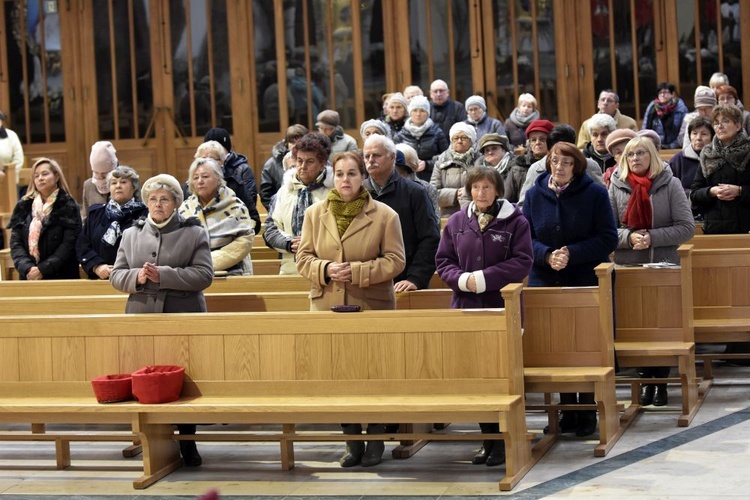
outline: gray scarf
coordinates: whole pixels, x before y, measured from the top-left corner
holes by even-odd
[[[750,140],[743,128],[741,129],[735,138],[730,144],[726,146],[715,136],[710,145],[705,146],[701,152],[701,167],[704,177],[707,178],[725,164],[735,169],[740,172],[744,172],[750,159]]]
[[[428,118],[421,126],[414,125],[410,118],[406,121],[403,128],[409,131],[415,138],[419,139],[433,124],[432,118]]]
[[[514,124],[520,128],[526,129],[531,122],[539,118],[539,113],[535,110],[527,116],[523,116],[518,113],[518,108],[514,108],[509,117]]]

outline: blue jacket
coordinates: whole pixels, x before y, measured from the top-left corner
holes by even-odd
[[[476,130],[476,139],[475,144],[478,144],[481,138],[488,133],[496,133],[500,135],[506,135],[505,129],[499,120],[491,117],[485,113],[485,114],[476,124],[472,123],[469,119],[465,120],[465,123],[475,126]]]
[[[607,191],[604,187],[596,183],[586,174],[576,178],[568,188],[558,198],[548,186],[550,174],[546,172],[537,178],[533,186],[526,194],[523,211],[531,226],[534,257],[534,262],[529,279],[529,286],[595,286],[598,282],[594,270],[598,264],[609,261],[609,254],[615,250],[618,242],[617,231]],[[571,255],[567,267],[559,271],[553,270],[546,262],[547,254],[566,245]]]
[[[662,149],[682,149],[682,143],[678,139],[679,132],[683,121],[689,110],[682,99],[678,98],[677,104],[674,112],[663,121],[656,113],[653,100],[648,106],[644,114],[644,118],[641,130],[652,129],[660,136]]]

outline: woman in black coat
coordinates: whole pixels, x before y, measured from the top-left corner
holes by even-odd
[[[68,186],[59,164],[54,160],[47,158],[40,158],[33,165],[31,171],[32,182],[26,193],[15,206],[8,228],[12,230],[10,246],[14,266],[22,280],[61,279],[79,279],[79,269],[75,251],[75,245],[82,226],[78,205],[70,195]]]
[[[108,279],[116,259],[123,232],[137,220],[146,215],[148,211],[145,205],[140,199],[139,193],[140,187],[138,174],[132,168],[125,166],[119,166],[107,175],[107,183],[109,187],[110,197],[108,203],[93,205],[90,209],[82,230],[77,240],[76,249],[77,258],[90,279]]]

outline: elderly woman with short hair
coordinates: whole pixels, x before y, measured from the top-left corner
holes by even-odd
[[[446,150],[450,145],[441,128],[430,117],[431,103],[423,96],[416,96],[411,99],[408,108],[409,116],[403,128],[393,139],[396,144],[403,143],[410,145],[416,150],[420,160],[417,171],[417,175],[420,179],[431,181],[434,163],[433,158]]]
[[[741,103],[736,89],[729,84],[725,84],[715,89],[717,104],[725,106],[732,105],[736,106],[742,111],[743,121],[743,128],[750,137],[750,111],[746,110]]]
[[[396,92],[389,96],[385,104],[385,113],[383,121],[389,129],[389,133],[383,134],[391,138],[401,131],[407,119],[409,101],[407,99],[402,93]]]
[[[518,208],[503,198],[503,181],[500,174],[493,168],[479,166],[469,172],[465,182],[464,190],[470,193],[472,201],[468,206],[452,215],[448,221],[442,235],[436,256],[437,271],[441,278],[453,291],[451,308],[495,308],[504,307],[504,301],[499,291],[507,284],[521,282],[526,278],[533,263],[532,243],[529,223]],[[499,465],[505,462],[504,446],[502,440],[484,440],[482,449],[472,460],[473,464]],[[499,423],[480,423],[482,433],[499,433]]]
[[[476,132],[474,127],[464,122],[459,122],[452,126],[449,133],[451,146],[436,159],[430,183],[438,190],[438,200],[442,214],[448,216],[458,211],[461,206],[462,197],[467,176],[470,170],[473,169],[478,155],[474,147],[476,140]]]
[[[476,128],[476,140],[479,141],[487,134],[492,134],[505,135],[505,130],[501,121],[495,118],[490,117],[487,113],[487,107],[485,99],[479,95],[473,95],[465,100],[465,107],[467,114],[466,123]]]
[[[692,184],[696,174],[700,167],[700,154],[704,147],[711,143],[715,134],[712,124],[709,118],[698,116],[691,121],[688,126],[686,135],[689,139],[688,145],[670,159],[668,163],[675,177],[681,181],[685,194],[689,198]]]
[[[90,279],[108,279],[113,268],[123,232],[134,224],[137,220],[146,215],[148,211],[145,205],[140,199],[140,189],[139,176],[134,169],[122,165],[117,167],[108,174],[106,181],[109,188],[109,200],[103,204],[95,204],[90,208],[76,245],[76,251],[79,262]]]
[[[207,312],[203,290],[209,287],[214,277],[208,235],[197,219],[184,219],[177,212],[177,208],[183,201],[182,189],[178,181],[170,175],[161,174],[147,180],[141,190],[141,196],[148,208],[148,216],[138,221],[124,232],[110,280],[115,289],[129,294],[125,312],[129,314]],[[180,441],[179,445],[185,464],[189,466],[200,466],[202,461],[194,441]],[[178,428],[180,434],[195,435],[195,425],[180,424]]]
[[[665,167],[652,141],[645,137],[637,137],[630,140],[625,147],[619,166],[614,172],[609,189],[609,196],[618,229],[618,246],[615,252],[615,263],[626,265],[665,262],[680,264],[676,248],[694,235],[695,229],[688,199],[684,196],[681,182],[673,176],[671,169]],[[644,384],[641,389],[640,404],[644,406],[648,405],[663,406],[668,403],[667,384]],[[638,370],[641,378],[665,378],[669,375],[670,367],[645,367]]]
[[[745,233],[750,232],[750,164],[750,139],[743,129],[741,108],[731,105],[725,106],[719,105],[713,110],[712,119],[715,135],[711,143],[703,148],[700,157],[700,168],[696,173],[691,189],[690,197],[693,204],[704,216],[704,234],[715,234]]]
[[[606,142],[608,135],[615,131],[617,127],[616,123],[613,117],[604,113],[599,113],[592,116],[587,122],[587,129],[591,138],[590,142],[586,144],[583,150],[584,156],[591,159],[597,163],[601,169],[603,173],[609,168],[613,166],[616,162],[614,158],[607,149]]]
[[[537,109],[538,104],[536,98],[530,93],[519,94],[517,107],[513,109],[504,125],[508,139],[513,146],[523,146],[528,138],[527,129],[532,122],[538,120],[540,115]]]
[[[211,158],[199,158],[192,163],[189,170],[189,181],[191,196],[186,199],[179,208],[178,213],[185,218],[196,217],[208,232],[214,272],[230,275],[252,275],[252,266],[250,252],[252,248],[254,236],[253,224],[245,205],[226,184],[219,164]]]
[[[385,122],[379,120],[371,119],[363,122],[360,128],[360,135],[363,141],[364,142],[370,135],[375,134],[384,135],[382,136],[390,137],[390,130],[388,126]]]

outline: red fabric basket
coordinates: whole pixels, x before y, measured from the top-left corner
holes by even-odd
[[[95,378],[91,380],[92,387],[98,403],[109,403],[125,401],[132,399],[132,378],[130,374],[114,374]]]
[[[179,399],[182,390],[184,375],[184,368],[179,366],[162,365],[143,367],[132,374],[132,394],[140,403],[149,404],[166,403]]]

